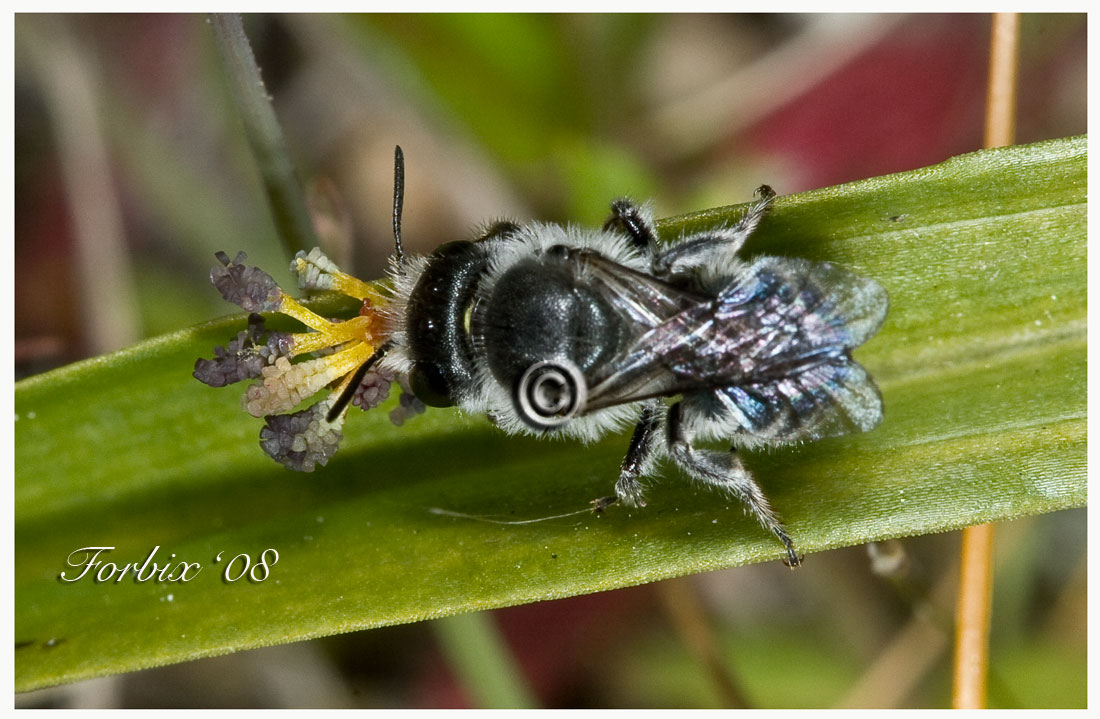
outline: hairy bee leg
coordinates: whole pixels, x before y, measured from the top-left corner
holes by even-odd
[[[736,227],[750,233],[753,231],[769,210],[772,202],[777,195],[773,188],[765,184],[760,186],[755,190],[754,194],[760,198],[749,210]]]
[[[667,424],[667,436],[669,452],[675,462],[694,479],[702,483],[731,493],[739,499],[763,527],[773,533],[785,546],[787,555],[785,562],[792,567],[799,565],[801,561],[795,550],[793,543],[777,514],[771,508],[763,492],[746,469],[735,451],[725,452],[695,449],[681,422],[682,403],[677,403],[669,410]]]
[[[655,454],[656,440],[661,420],[661,404],[658,400],[645,403],[641,417],[635,428],[627,452],[620,469],[620,476],[615,485],[615,499],[621,501],[628,506],[645,506],[644,491],[639,478],[647,473]]]
[[[602,229],[622,232],[632,239],[637,248],[641,250],[649,257],[655,257],[658,251],[656,230],[650,217],[643,209],[629,199],[621,198],[613,202],[611,206],[612,214],[604,224]]]
[[[761,198],[754,203],[735,226],[704,231],[690,236],[655,256],[653,263],[654,271],[660,274],[670,274],[680,272],[694,267],[711,266],[721,257],[730,257],[738,252],[766,215],[776,194],[770,186],[762,185],[755,192]]]

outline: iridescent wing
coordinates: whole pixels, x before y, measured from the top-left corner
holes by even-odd
[[[590,410],[654,396],[701,393],[710,394],[745,433],[783,440],[809,439],[873,427],[881,416],[881,398],[866,372],[850,358],[850,351],[873,335],[885,317],[888,299],[880,285],[834,264],[765,256],[744,267],[743,271],[713,298],[685,297],[682,309],[639,333],[627,349],[591,379],[586,407]]]
[[[683,319],[692,316],[693,311],[708,304],[709,300],[705,295],[689,291],[615,262],[594,251],[583,250],[577,254],[581,272],[590,288],[598,292],[625,319],[621,325],[632,333],[621,344],[622,350],[615,359],[586,379],[589,385],[586,409],[591,410],[630,402],[638,399],[673,394],[680,380],[666,363],[651,360],[660,359],[653,353],[663,348],[657,339],[673,331]]]
[[[718,402],[727,416],[735,421],[741,432],[774,442],[789,442],[817,439],[873,429],[882,420],[882,397],[863,367],[845,355],[812,366],[799,374],[780,379],[724,387],[713,390],[705,400],[709,403]]]
[[[599,291],[619,311],[625,315],[631,325],[645,331],[657,328],[707,299],[705,295],[684,290],[650,275],[620,264],[593,250],[580,250],[575,252],[580,272],[595,290]]]
[[[882,420],[881,395],[866,371],[851,358],[851,350],[868,340],[881,326],[889,306],[885,291],[879,284],[833,264],[764,257],[753,265],[752,281],[721,295],[717,317],[734,325],[755,327],[758,342],[741,343],[737,350],[742,367],[726,376],[730,382],[714,389],[712,395],[746,433],[771,440],[789,442],[870,430]]]

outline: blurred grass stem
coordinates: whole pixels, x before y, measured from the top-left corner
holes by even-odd
[[[984,147],[989,148],[1012,145],[1015,141],[1015,116],[1020,18],[1018,13],[995,13],[993,17],[991,51],[984,139]]]
[[[438,619],[433,624],[438,638],[460,685],[477,709],[512,709],[535,708],[537,704],[506,644],[500,634],[491,614],[484,612],[475,612]]]
[[[936,582],[926,596],[903,597],[911,606],[912,613],[908,621],[891,639],[860,678],[834,708],[855,709],[887,709],[906,708],[905,702],[934,669],[942,664],[941,660],[948,650],[950,634],[949,614],[937,609],[950,607],[950,599],[956,588],[957,566],[952,565]]]
[[[288,253],[293,256],[298,250],[307,251],[318,244],[302,185],[287,150],[286,143],[243,26],[240,14],[213,14],[210,19],[217,47],[230,83],[231,93],[240,111],[248,140],[256,159],[272,211],[277,231]]]
[[[991,523],[965,528],[962,535],[960,582],[956,613],[955,672],[953,702],[954,708],[984,708],[986,704],[986,690],[989,656],[989,638],[993,585],[992,557],[994,538],[994,527]],[[988,87],[984,145],[988,148],[1010,145],[1014,143],[1019,19],[1018,13],[994,13],[992,24],[990,71]]]
[[[126,246],[120,201],[112,178],[111,161],[101,122],[95,64],[91,55],[80,44],[63,17],[22,18],[18,25],[24,40],[17,48],[24,51],[47,100],[47,112],[57,144],[57,153],[73,230],[78,293],[77,309],[85,352],[90,355],[102,354],[132,344],[140,338],[140,322],[129,252]]]
[[[708,619],[698,596],[697,586],[692,579],[684,577],[657,583],[655,587],[666,614],[669,618],[682,644],[706,672],[714,689],[724,708],[749,708],[750,704],[723,659],[714,640],[716,633],[712,623]]]

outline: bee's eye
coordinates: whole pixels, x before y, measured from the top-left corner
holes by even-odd
[[[426,362],[417,362],[410,373],[409,378],[411,388],[416,397],[426,405],[434,407],[449,407],[454,405],[452,390],[443,374],[436,365]]]
[[[559,426],[583,412],[587,397],[587,384],[583,375],[577,366],[567,360],[558,360],[538,362],[527,369],[516,384],[514,398],[520,418],[536,429],[549,429]]]

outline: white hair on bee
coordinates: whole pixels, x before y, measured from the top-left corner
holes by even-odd
[[[598,410],[572,418],[567,422],[555,427],[541,429],[532,427],[520,417],[515,407],[512,394],[495,380],[487,364],[483,362],[476,362],[474,368],[479,393],[464,402],[464,408],[470,413],[487,413],[496,425],[507,433],[579,440],[586,444],[596,441],[605,434],[620,431],[637,421],[640,411],[637,407],[629,405],[619,405]]]
[[[648,261],[628,239],[616,232],[534,222],[520,227],[507,237],[492,238],[493,248],[487,268],[478,286],[476,302],[484,299],[493,289],[500,276],[519,262],[544,253],[552,247],[563,245],[579,249],[591,249],[625,266],[641,271],[648,270]],[[574,439],[589,443],[610,432],[617,432],[637,421],[639,409],[628,405],[610,407],[577,417],[559,427],[547,430],[533,428],[517,414],[511,392],[497,381],[488,365],[480,355],[474,354],[472,370],[475,376],[472,391],[462,399],[461,409],[468,414],[487,414],[497,426],[508,434],[522,434]],[[379,364],[383,369],[406,374],[412,367],[406,340],[411,330],[408,326],[408,304],[429,262],[429,256],[418,255],[392,259],[389,273],[393,286],[393,301],[379,311],[395,346]]]
[[[553,247],[561,246],[595,251],[624,266],[643,272],[648,270],[649,262],[626,236],[606,230],[593,230],[567,225],[534,222],[521,226],[517,232],[500,241],[493,253],[485,276],[478,288],[478,300],[484,300],[493,290],[500,277],[519,262],[544,254]],[[471,411],[489,413],[496,425],[509,434],[522,434],[579,440],[587,444],[610,432],[618,432],[637,421],[640,409],[629,405],[612,406],[575,417],[559,426],[545,429],[534,429],[520,417],[515,408],[512,392],[497,381],[484,359],[475,358],[476,383],[481,392],[468,401]]]
[[[430,258],[424,255],[402,256],[391,255],[387,274],[392,286],[392,300],[378,309],[378,314],[382,320],[384,331],[393,343],[393,347],[379,363],[381,367],[395,373],[406,374],[411,370],[412,362],[407,350],[408,328],[407,324],[408,316],[407,308],[409,300]]]
[[[566,225],[533,222],[522,226],[494,248],[483,285],[489,291],[499,277],[518,262],[541,255],[556,246],[593,250],[619,264],[643,272],[649,271],[649,262],[632,242],[620,233],[603,230],[595,230]]]

